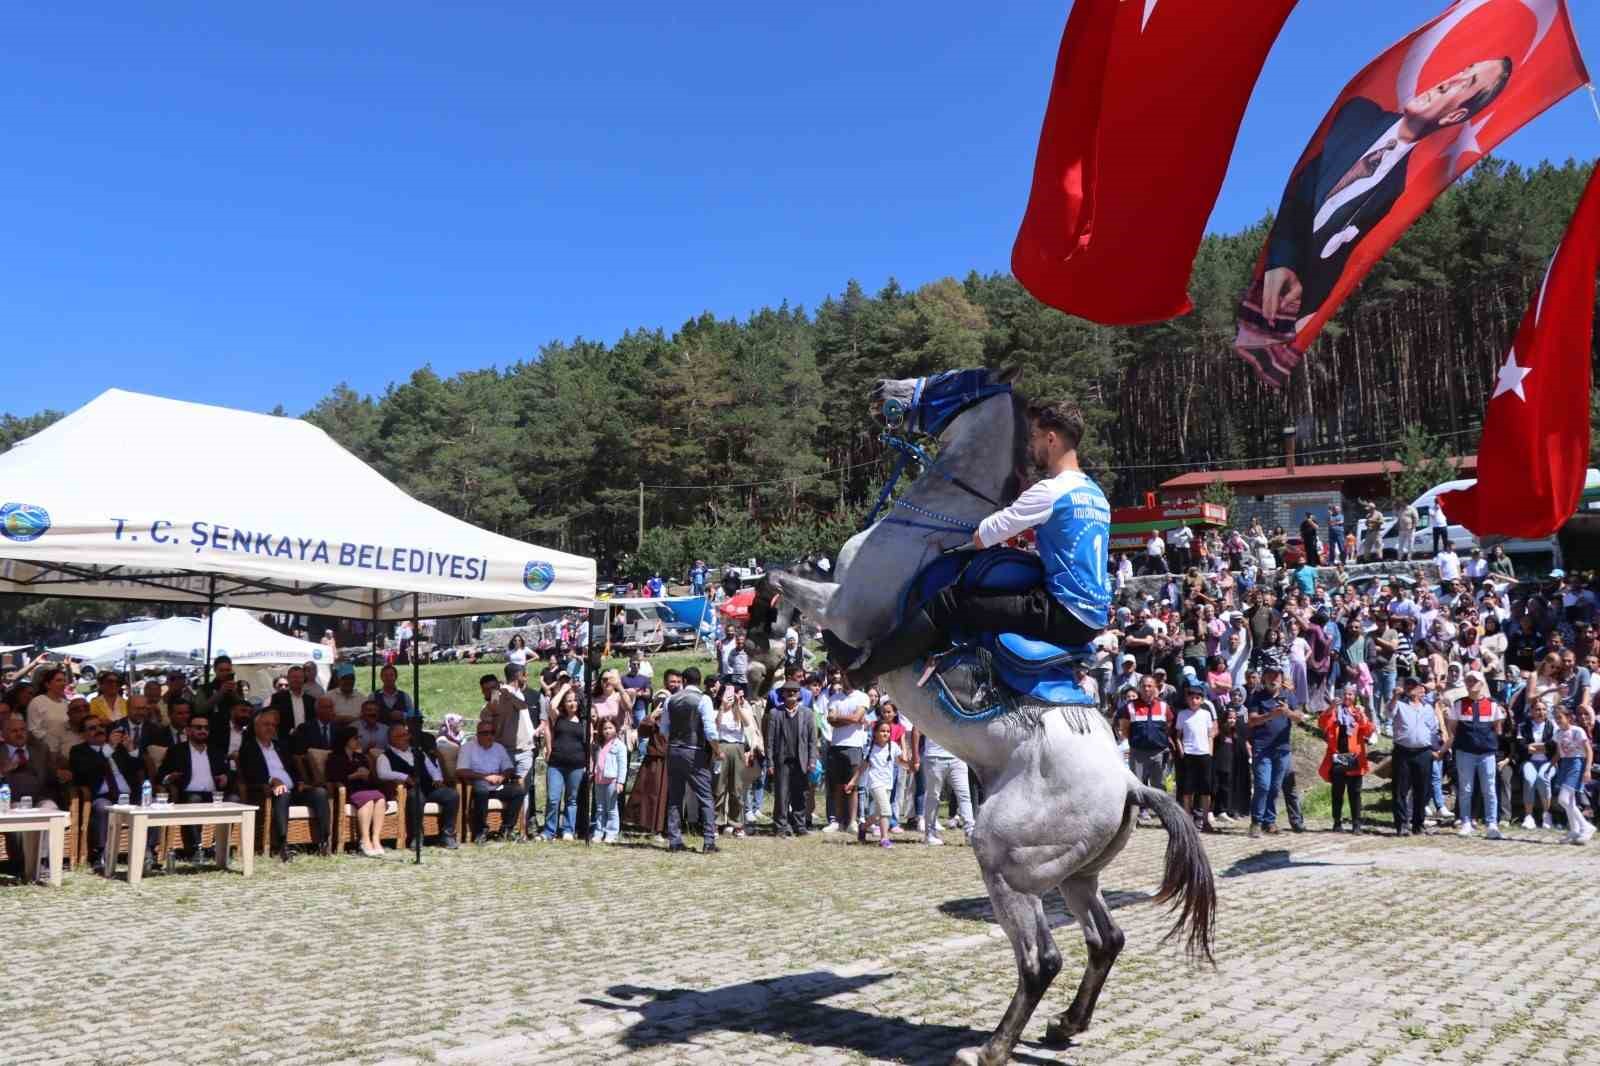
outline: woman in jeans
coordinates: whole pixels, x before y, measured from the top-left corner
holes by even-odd
[[[1523,784],[1522,793],[1525,816],[1522,822],[1523,829],[1534,829],[1536,802],[1543,810],[1542,827],[1548,830],[1554,828],[1552,809],[1552,792],[1556,764],[1553,758],[1555,726],[1550,717],[1549,706],[1554,701],[1536,700],[1529,706],[1529,716],[1518,729],[1517,750],[1523,761],[1521,769]]]
[[[545,840],[555,839],[558,829],[557,818],[560,814],[560,835],[563,840],[573,840],[579,791],[584,780],[586,763],[584,725],[579,718],[578,698],[574,688],[569,684],[558,691],[552,701],[554,716],[550,724],[551,745],[547,763],[547,803],[544,833]]]
[[[1327,748],[1319,770],[1319,775],[1332,784],[1333,831],[1342,832],[1345,798],[1349,800],[1351,833],[1361,833],[1362,780],[1369,769],[1367,742],[1377,729],[1360,705],[1356,685],[1348,684],[1343,687],[1340,703],[1321,713],[1319,725],[1326,738]]]

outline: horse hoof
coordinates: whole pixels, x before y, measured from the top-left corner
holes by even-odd
[[[985,1048],[981,1046],[972,1048],[964,1048],[957,1052],[952,1060],[952,1066],[992,1066],[992,1060],[985,1056]]]
[[[1053,1021],[1047,1025],[1044,1037],[1044,1043],[1053,1047],[1066,1047],[1072,1044],[1072,1038],[1084,1031],[1085,1027],[1071,1023],[1059,1021]]]

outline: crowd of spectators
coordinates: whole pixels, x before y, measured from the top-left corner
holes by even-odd
[[[681,824],[698,823],[707,844],[767,829],[785,839],[820,830],[887,844],[902,831],[938,847],[946,827],[973,828],[984,785],[957,756],[925,737],[880,688],[852,689],[789,631],[778,679],[764,696],[752,695],[744,636],[732,625],[718,637],[708,671],[656,671],[636,653],[625,670],[603,670],[564,643],[543,656],[513,646],[501,671],[480,677],[481,707],[454,710],[430,733],[389,665],[373,693],[359,691],[351,665],[336,666],[330,690],[317,685],[314,663],[288,669],[258,704],[246,699],[224,655],[207,685],[193,687],[181,671],[133,685],[108,671],[83,695],[60,666],[28,664],[0,693],[0,772],[15,799],[61,805],[71,789],[86,789],[91,864],[103,861],[107,806],[150,782],[182,801],[203,802],[218,794],[269,804],[274,841],[282,843],[291,806],[310,811],[313,850],[330,850],[330,789],[344,785],[360,851],[381,855],[384,809],[407,784],[407,821],[419,832],[425,803],[440,812],[438,845],[454,849],[457,796],[463,797],[469,839],[573,840],[594,808],[594,839],[614,843],[624,824],[677,843]],[[1153,575],[1134,581],[1132,559],[1120,557],[1112,621],[1077,668],[1077,681],[1108,718],[1132,773],[1155,788],[1172,786],[1204,832],[1278,833],[1280,800],[1291,831],[1305,831],[1300,777],[1311,767],[1332,786],[1333,830],[1374,831],[1366,790],[1376,776],[1394,782],[1385,821],[1401,835],[1453,829],[1498,838],[1509,822],[1585,844],[1593,834],[1595,698],[1600,688],[1600,587],[1593,578],[1553,571],[1546,579],[1517,583],[1500,556],[1459,559],[1445,540],[1430,566],[1353,577],[1343,565],[1350,540],[1330,521],[1325,545],[1311,522],[1301,532],[1301,558],[1282,559],[1253,533],[1171,533]],[[687,690],[703,709],[710,785],[701,796],[673,781],[667,705]],[[323,772],[310,781],[303,756],[316,748],[328,752]],[[153,773],[144,755],[152,746],[165,751]],[[183,853],[196,853],[198,834],[185,830]]]

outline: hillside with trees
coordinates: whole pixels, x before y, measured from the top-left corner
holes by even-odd
[[[1115,501],[1127,501],[1184,469],[1278,463],[1286,420],[1299,425],[1299,453],[1307,463],[1395,456],[1410,427],[1426,430],[1453,452],[1470,452],[1496,370],[1588,176],[1588,164],[1523,167],[1485,159],[1406,234],[1330,324],[1284,396],[1265,392],[1230,351],[1235,305],[1270,221],[1205,240],[1194,266],[1191,315],[1132,330],[1099,327],[1043,307],[1006,274],[943,279],[908,292],[892,280],[873,293],[854,280],[816,307],[768,306],[736,322],[705,315],[672,330],[641,328],[608,345],[581,339],[549,342],[525,362],[442,377],[425,367],[373,397],[339,384],[305,416],[421,500],[487,528],[620,563],[634,552],[642,481],[646,546],[635,567],[676,571],[696,555],[715,562],[756,553],[782,557],[839,544],[879,489],[887,468],[867,402],[872,380],[977,364],[1021,366],[1026,393],[1076,399],[1092,423],[1085,461]],[[39,417],[0,421],[4,447]]]

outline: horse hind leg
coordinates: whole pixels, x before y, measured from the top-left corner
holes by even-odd
[[[984,870],[984,879],[996,918],[1013,945],[1018,971],[1018,983],[1012,999],[999,1025],[989,1040],[980,1048],[961,1050],[953,1060],[962,1066],[995,1066],[1007,1062],[1040,1001],[1062,967],[1062,958],[1053,940],[1040,897],[1014,890],[1001,875]]]
[[[1046,1028],[1046,1042],[1061,1046],[1089,1027],[1098,999],[1110,971],[1124,944],[1125,935],[1114,921],[1100,891],[1097,875],[1070,877],[1060,888],[1068,908],[1081,926],[1087,947],[1088,960],[1076,996],[1066,1011]]]

